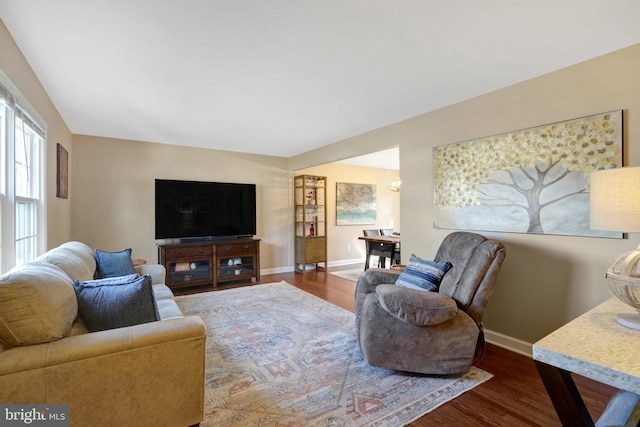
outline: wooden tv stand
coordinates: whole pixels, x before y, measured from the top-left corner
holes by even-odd
[[[211,284],[215,287],[220,283],[232,281],[245,280],[254,278],[257,283],[260,279],[260,239],[236,239],[234,240],[225,240],[175,244],[159,245],[158,250],[159,263],[165,267],[166,272],[165,283],[171,288],[189,287],[198,285]]]

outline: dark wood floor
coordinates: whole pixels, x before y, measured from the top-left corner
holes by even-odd
[[[485,355],[478,367],[492,374],[493,378],[410,424],[414,427],[439,426],[502,426],[506,427],[525,426],[537,426],[552,427],[561,425],[541,381],[531,358],[515,353],[494,345],[489,344]],[[258,284],[284,281],[343,308],[353,312],[355,283],[326,272],[312,271],[305,274],[290,273],[263,275]],[[579,376],[574,376],[576,383],[594,420],[598,418],[610,397],[618,390]],[[178,294],[212,291],[211,286],[180,290]],[[253,285],[257,283],[234,283],[221,286],[217,289]],[[351,269],[358,266],[346,266],[329,269],[333,271],[343,269]]]

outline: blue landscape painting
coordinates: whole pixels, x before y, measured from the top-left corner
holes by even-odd
[[[337,183],[336,192],[336,225],[343,225],[375,224],[377,219],[376,192],[376,186],[372,184]]]

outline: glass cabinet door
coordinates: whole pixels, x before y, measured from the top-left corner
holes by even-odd
[[[253,275],[255,264],[253,256],[235,256],[237,257],[220,258],[217,266],[218,278],[221,279],[236,276],[249,275]]]
[[[169,279],[170,283],[193,282],[199,282],[203,281],[206,282],[211,280],[210,271],[210,259],[200,259],[198,260],[194,260],[169,263]]]

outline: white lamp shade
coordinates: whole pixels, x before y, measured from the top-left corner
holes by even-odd
[[[590,227],[596,229],[625,232],[640,232],[640,167],[627,167],[597,171],[590,174]]]

